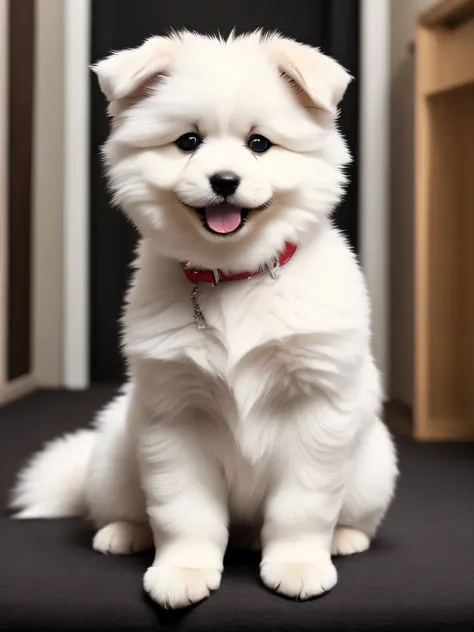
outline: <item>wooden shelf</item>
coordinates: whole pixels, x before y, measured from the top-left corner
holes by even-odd
[[[471,18],[474,17],[474,0],[443,0],[421,15],[420,22],[420,26],[431,27],[438,27],[453,28]]]
[[[474,440],[474,118],[474,1],[460,0],[445,0],[422,17],[418,25],[416,47],[415,134],[415,230],[416,234],[415,257],[415,389],[416,399],[413,431],[416,438],[423,440]]]

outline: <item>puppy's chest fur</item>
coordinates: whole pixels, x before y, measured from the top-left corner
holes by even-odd
[[[169,391],[175,397],[178,383],[181,401],[199,408],[212,406],[218,408],[228,423],[241,423],[265,409],[286,407],[293,399],[313,398],[322,390],[327,396],[338,392],[355,365],[366,352],[367,329],[363,305],[353,306],[351,296],[360,276],[354,261],[349,262],[356,273],[351,287],[341,287],[334,272],[330,283],[327,279],[327,267],[332,261],[303,253],[289,262],[276,280],[264,275],[241,281],[226,282],[214,287],[204,284],[200,286],[197,298],[208,323],[208,329],[199,330],[193,317],[192,288],[176,262],[160,260],[142,251],[134,284],[130,291],[124,321],[124,349],[133,373],[143,367],[142,378],[154,382],[154,391]],[[330,249],[322,244],[319,251]]]
[[[267,396],[275,397],[275,390],[290,392],[306,391],[313,380],[310,376],[311,362],[307,355],[311,343],[309,339],[295,340],[295,328],[289,323],[296,318],[286,303],[288,299],[278,292],[277,282],[263,278],[225,284],[215,287],[208,285],[200,286],[196,297],[207,322],[207,328],[199,330],[194,318],[191,297],[192,285],[179,285],[163,291],[158,301],[137,308],[132,304],[128,315],[129,325],[125,338],[125,351],[134,364],[146,361],[148,371],[156,375],[170,372],[182,374],[183,395],[191,381],[201,381],[203,385],[213,382],[213,389],[224,390],[237,406],[240,416],[245,415],[258,399]],[[253,401],[249,401],[249,393],[253,393]],[[187,396],[192,397],[191,388]]]
[[[209,326],[204,330],[199,330],[194,319],[191,295],[193,287],[185,277],[178,263],[160,258],[142,248],[124,319],[124,350],[130,365],[131,377],[140,392],[140,399],[147,408],[147,417],[185,423],[192,422],[203,428],[208,423],[214,428],[205,436],[218,437],[254,464],[266,461],[265,457],[290,438],[287,433],[302,431],[298,424],[304,424],[319,408],[317,402],[335,400],[340,405],[341,394],[352,388],[354,377],[369,357],[368,315],[362,278],[357,265],[339,235],[329,233],[316,249],[301,251],[282,269],[278,280],[264,275],[247,280],[223,283],[215,287],[206,284],[199,287],[198,300]],[[332,261],[334,251],[338,256],[337,268]],[[320,425],[316,418],[310,423],[314,429]]]

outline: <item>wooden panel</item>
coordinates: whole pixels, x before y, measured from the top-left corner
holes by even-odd
[[[428,105],[425,95],[425,80],[430,71],[431,48],[432,44],[431,33],[425,29],[419,29],[417,36],[416,54],[415,113],[415,181],[414,185],[415,195],[415,259],[414,263],[415,279],[415,397],[414,433],[420,437],[427,434],[429,425],[428,408],[428,352],[431,333],[428,317],[428,284],[429,274],[427,262],[430,244],[428,238],[430,195],[429,197],[430,167],[428,157],[432,155],[432,146],[429,132]]]
[[[471,392],[474,375],[474,257],[474,182],[472,175],[474,163],[474,41],[474,2],[451,0],[439,4],[423,18],[417,32],[415,110],[416,133],[415,214],[416,245],[415,250],[415,401],[414,435],[420,439],[474,440],[474,400]]]
[[[474,85],[421,101],[418,106],[417,119],[417,247],[416,254],[417,288],[416,300],[417,308],[416,334],[417,340],[417,399],[415,433],[420,438],[474,438],[474,402],[471,391],[474,374],[474,330],[472,323],[474,311],[474,182],[472,171],[474,160]]]
[[[474,18],[453,29],[444,28],[426,29],[430,39],[430,50],[429,55],[430,63],[424,78],[424,87],[426,95],[434,95],[444,91],[461,87],[474,82]]]
[[[7,369],[8,379],[12,379],[28,374],[31,368],[31,234],[33,113],[34,23],[35,0],[9,0],[9,87],[8,194],[8,303],[7,323],[8,355]]]

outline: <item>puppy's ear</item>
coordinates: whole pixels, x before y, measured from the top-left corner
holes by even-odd
[[[140,47],[132,49],[126,49],[115,53],[91,66],[92,70],[97,74],[99,84],[106,98],[111,102],[127,98],[137,99],[145,95],[147,89],[165,75],[172,59],[172,54],[177,41],[167,37],[152,37],[144,42]]]
[[[281,74],[299,93],[303,93],[305,105],[321,109],[333,114],[337,113],[337,107],[343,97],[348,85],[352,78],[349,74],[341,65],[331,58],[323,54],[318,49],[277,36],[269,39],[268,43]]]

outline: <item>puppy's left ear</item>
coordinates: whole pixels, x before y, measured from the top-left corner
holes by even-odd
[[[315,107],[333,114],[337,114],[337,107],[343,97],[348,85],[352,79],[348,72],[337,62],[330,57],[322,54],[318,49],[277,36],[269,39],[268,43],[273,57],[277,64],[281,74],[298,92],[302,92],[305,97],[304,104],[310,107]]]

